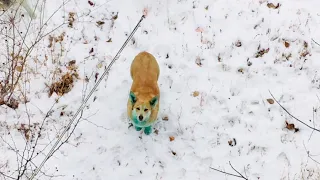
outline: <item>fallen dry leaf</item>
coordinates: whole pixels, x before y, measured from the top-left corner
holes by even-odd
[[[170,152],[174,155],[176,155],[176,152],[172,151]]]
[[[241,47],[242,45],[241,41],[237,41],[235,44],[236,47]]]
[[[61,96],[71,91],[72,87],[73,89],[74,78],[78,79],[79,78],[79,74],[76,72],[70,73],[68,72],[62,76],[60,80],[52,84],[51,85],[49,88],[49,97],[51,97],[54,91],[58,96]]]
[[[303,52],[302,51],[300,55],[301,57],[305,57],[310,53],[308,51],[304,51]]]
[[[286,41],[285,40],[284,44],[286,48],[289,48],[290,44]]]
[[[268,8],[277,9],[281,6],[280,5],[278,2],[277,5],[275,5],[272,3],[267,3],[267,6]]]
[[[294,127],[296,126],[292,123],[291,124],[286,121],[285,124],[286,122],[286,128],[289,130],[295,130],[293,131],[298,132],[299,130],[299,129]]]
[[[265,54],[269,52],[269,48],[265,49],[263,49],[258,51],[255,56],[255,58],[261,57]],[[259,49],[259,48],[258,47],[258,49]]]
[[[19,72],[22,72],[23,69],[22,66],[16,66],[16,70]]]
[[[176,139],[172,136],[170,136],[169,139],[170,141],[174,141]]]
[[[68,62],[68,65],[71,66],[75,65],[76,61],[77,60],[72,60]]]
[[[100,63],[98,63],[96,67],[100,69],[101,67],[102,69],[103,65],[101,61]]]
[[[112,39],[110,38],[105,42],[112,42]]]
[[[98,71],[95,75],[95,83],[97,80],[99,75]]]
[[[236,139],[234,137],[233,139],[228,141],[229,146],[234,146],[238,143],[236,143]]]
[[[194,91],[192,95],[194,97],[200,96],[198,95],[200,94],[199,91]]]
[[[168,116],[164,116],[163,118],[162,116],[162,120],[167,121],[169,120]]]
[[[268,100],[267,98],[267,102],[270,104],[274,104],[274,100],[269,98]]]
[[[68,20],[69,24],[68,22],[68,27],[72,28],[73,26],[74,20],[75,22],[75,18],[74,15],[75,17],[75,12],[69,12],[69,16]]]
[[[143,11],[143,15],[146,16],[147,16],[149,11],[148,8],[144,8]]]
[[[159,131],[158,129],[155,129],[154,133],[157,135],[158,135]]]
[[[88,2],[90,6],[94,6],[94,3],[92,1],[88,1]]]
[[[114,20],[116,20],[118,17],[118,12],[116,15],[111,18]]]
[[[202,66],[202,62],[200,61],[202,61],[200,57],[197,57],[195,61],[195,62],[200,68]]]
[[[69,70],[73,71],[77,69],[77,67],[75,63],[76,63],[76,60],[71,60],[70,62],[69,60],[67,67],[65,67]]]
[[[203,32],[205,30],[203,28],[199,27],[194,31],[199,32]]]
[[[239,68],[238,71],[239,72],[243,74],[244,73],[244,69],[243,68]]]
[[[104,24],[106,23],[103,21],[98,21],[95,23],[99,26],[103,25]]]
[[[7,106],[13,109],[17,109],[19,107],[19,103],[18,100],[17,100],[13,98],[11,98],[6,104]]]

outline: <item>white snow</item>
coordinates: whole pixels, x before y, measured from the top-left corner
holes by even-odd
[[[30,176],[33,169],[40,164],[81,104],[82,100],[94,86],[96,73],[100,77],[135,26],[144,11],[148,13],[140,27],[112,67],[107,78],[103,80],[88,102],[81,119],[70,139],[49,159],[41,170],[37,178],[43,180],[63,180],[76,179],[87,180],[168,179],[202,180],[239,179],[214,170],[209,167],[236,174],[229,164],[249,179],[272,180],[284,179],[293,180],[307,179],[316,180],[320,179],[320,133],[312,130],[291,117],[276,103],[270,105],[266,99],[272,98],[269,90],[289,112],[310,126],[320,129],[319,99],[320,79],[320,47],[313,40],[320,43],[319,22],[320,24],[320,0],[200,0],[167,0],[137,1],[115,0],[111,1],[89,0],[95,5],[91,6],[87,1],[45,1],[44,20],[40,20],[40,9],[37,10],[37,19],[33,23],[28,38],[28,43],[34,40],[41,24],[53,14],[46,27],[46,33],[66,22],[63,26],[51,33],[55,38],[65,32],[64,40],[49,47],[49,37],[45,37],[36,47],[28,61],[21,83],[30,102],[24,104],[20,103],[19,108],[14,110],[4,105],[0,106],[0,172],[17,177],[17,156],[22,159],[12,148],[18,149],[21,155],[31,156],[32,145],[28,145],[25,152],[25,136],[16,129],[23,123],[42,123],[43,119],[58,97],[55,93],[49,98],[45,83],[50,85],[60,77],[55,71],[60,68],[62,72],[66,72],[65,64],[75,59],[80,78],[69,93],[62,96],[45,121],[35,153],[39,153],[33,160],[25,175]],[[154,127],[158,132],[148,136],[137,131],[129,125],[126,110],[128,95],[132,80],[129,71],[134,56],[142,51],[148,51],[155,56],[160,66],[159,84],[161,92],[159,117]],[[29,17],[25,16],[18,26],[19,31],[25,32]],[[1,42],[0,61],[6,61],[6,43]],[[68,12],[75,12],[73,27],[68,27]],[[296,125],[299,131],[295,132],[286,128],[285,120]],[[255,57],[258,50],[269,49],[262,57]],[[277,9],[269,8],[266,3],[281,4]],[[4,24],[0,24],[2,40],[4,37]],[[234,138],[237,142],[233,147],[227,143]],[[5,14],[0,17],[2,21],[9,17]],[[193,91],[198,91],[199,95],[194,98]],[[97,21],[103,21],[102,26],[97,26]],[[289,47],[285,47],[285,41],[289,42]],[[300,54],[309,52],[304,58]],[[170,136],[175,137],[173,141],[168,140]],[[242,46],[235,46],[239,40]],[[0,81],[5,77],[2,71]],[[168,121],[161,120],[167,115]],[[34,5],[36,0],[28,0]],[[1,180],[6,178],[0,174]],[[15,96],[20,96],[17,90]],[[84,80],[90,78],[88,83]],[[117,13],[117,18],[112,20]]]

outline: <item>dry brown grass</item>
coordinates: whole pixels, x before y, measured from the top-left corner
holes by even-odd
[[[73,60],[69,62],[67,67],[68,71],[69,72],[64,73],[59,80],[53,83],[49,86],[49,97],[51,97],[53,93],[55,93],[59,96],[62,96],[67,93],[71,91],[74,86],[74,83],[76,79],[79,79],[79,75],[77,71],[77,66],[75,65],[76,61],[74,60]]]

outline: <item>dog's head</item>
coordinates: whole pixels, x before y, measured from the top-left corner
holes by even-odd
[[[158,102],[159,96],[153,96],[141,94],[138,95],[134,94],[131,90],[129,97],[130,101],[132,105],[132,113],[131,115],[135,124],[139,126],[139,125],[142,126],[146,124],[149,120],[150,116],[152,112],[152,109],[156,106]]]

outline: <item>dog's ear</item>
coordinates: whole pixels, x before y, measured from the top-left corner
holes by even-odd
[[[130,91],[129,98],[132,104],[134,104],[137,100],[136,96],[135,95],[132,91]]]
[[[159,96],[156,96],[152,98],[149,102],[152,108],[155,107],[155,106],[158,102]]]

